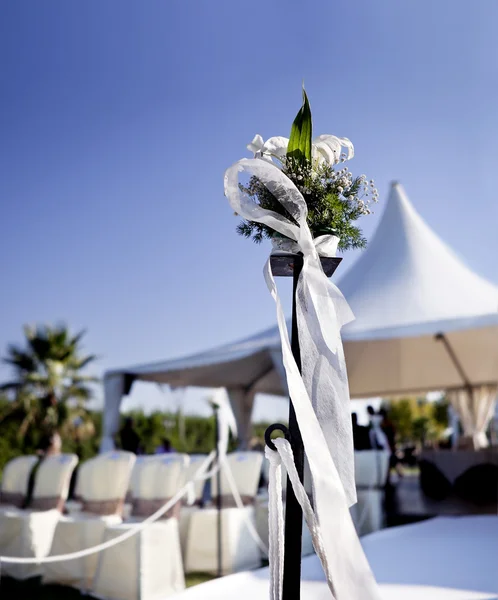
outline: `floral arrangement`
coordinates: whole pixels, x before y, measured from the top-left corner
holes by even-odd
[[[364,247],[367,243],[359,227],[355,223],[360,217],[371,213],[371,202],[378,202],[378,193],[372,180],[368,181],[365,175],[354,177],[347,167],[337,168],[354,156],[354,147],[349,139],[328,135],[321,135],[312,140],[312,121],[310,105],[306,93],[303,88],[303,103],[292,125],[290,139],[278,136],[272,137],[265,142],[260,135],[256,135],[247,147],[256,158],[275,163],[300,191],[308,207],[307,221],[314,238],[324,235],[333,235],[339,237],[339,250]],[[253,175],[246,186],[240,184],[241,190],[264,209],[271,210],[294,222],[292,217],[259,179]],[[238,233],[259,243],[265,238],[273,238],[281,236],[265,224],[244,220],[237,227]]]

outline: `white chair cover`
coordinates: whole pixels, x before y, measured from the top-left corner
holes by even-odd
[[[81,511],[83,507],[82,496],[84,490],[89,489],[89,482],[92,476],[92,466],[97,458],[90,459],[79,465],[76,478],[76,484],[74,490],[74,498],[66,502],[65,508],[67,513],[72,514]]]
[[[199,505],[203,498],[204,487],[206,483],[204,479],[201,481],[196,481],[193,486],[194,504],[192,505],[188,505],[184,502],[180,514],[179,523],[180,541],[183,559],[185,560],[185,556],[190,520],[193,513],[199,510]],[[194,454],[190,456],[190,461],[185,473],[185,481],[191,481],[202,464],[206,459],[208,455]]]
[[[139,487],[140,479],[140,472],[145,466],[151,462],[159,460],[165,455],[155,454],[153,455],[141,455],[137,456],[132,471],[126,495],[127,503],[133,495],[137,496]]]
[[[56,456],[50,456],[43,460],[38,469],[36,476],[32,500],[28,509],[24,510],[15,508],[4,511],[0,517],[1,544],[0,554],[4,556],[41,558],[48,555],[57,523],[61,515],[60,510],[68,494],[71,475],[78,461],[77,455],[64,454]],[[2,567],[2,573],[18,579],[25,579],[41,574],[39,565],[13,564],[5,563]]]
[[[172,454],[159,455],[151,460],[145,460],[141,464],[131,488],[132,516],[139,517],[148,516],[160,508],[166,501],[174,496],[183,486],[186,480],[186,474],[190,458],[185,454],[172,453]],[[146,507],[144,512],[140,510],[140,504]]]
[[[50,551],[51,556],[60,555],[81,550],[98,544],[103,541],[106,525],[119,524],[121,520],[121,511],[136,456],[131,452],[115,451],[100,455],[85,464],[81,486],[78,490],[82,500],[82,511],[71,516],[63,516],[57,523]],[[86,590],[91,587],[98,562],[98,554],[93,554],[83,558],[62,562],[48,563],[43,566],[43,582],[48,583],[56,583],[76,586]]]
[[[390,452],[386,450],[364,450],[355,452],[355,478],[357,489],[357,503],[350,509],[352,517],[359,535],[364,535],[382,529],[384,524],[384,513],[383,509],[384,495],[384,487],[386,483],[389,468]]]
[[[193,479],[201,465],[206,459],[208,455],[200,454],[193,454],[189,455],[190,459],[189,464],[185,472],[185,481],[189,481]],[[194,490],[195,502],[198,503],[202,500],[205,484],[205,480],[204,480],[194,482]]]
[[[93,596],[110,600],[157,600],[182,591],[185,587],[185,583],[179,541],[178,522],[175,518],[153,523],[153,524],[116,546],[104,551],[101,555],[92,591]],[[124,523],[106,528],[104,541],[116,538],[129,530],[130,525]]]
[[[13,507],[22,508],[26,498],[30,475],[39,458],[34,455],[20,456],[9,461],[5,466],[3,472],[0,493],[0,511],[6,507],[12,508]]]
[[[223,575],[244,570],[254,569],[261,565],[261,551],[248,529],[245,521],[249,520],[256,528],[255,507],[251,505],[241,508],[225,508],[221,509],[222,535],[222,571]],[[191,517],[186,549],[185,573],[197,572],[217,573],[217,510],[213,508],[206,508],[194,512]]]
[[[241,497],[254,498],[257,494],[259,482],[262,470],[263,458],[263,453],[252,451],[237,451],[227,455],[227,462],[233,477],[234,482]],[[226,472],[222,468],[221,475],[221,496],[232,498],[232,492]],[[217,481],[215,475],[211,480],[211,494],[214,500],[217,495]]]
[[[92,592],[96,596],[113,600],[150,600],[164,597],[185,588],[178,524],[177,518],[170,518],[152,524],[128,540],[101,553]],[[163,505],[183,487],[189,456],[180,454],[165,454],[156,459],[143,462],[133,486],[133,510],[137,512],[128,523],[106,526],[105,539],[112,539],[136,527],[141,518],[149,516]],[[140,513],[140,506],[145,507],[144,511]]]
[[[254,504],[262,468],[263,454],[258,452],[248,451],[231,453],[227,457],[228,465],[238,492],[246,505],[242,508],[228,507],[222,509],[222,573],[227,574],[242,570],[255,568],[261,564],[261,551],[246,525],[248,520],[256,529],[256,513]],[[217,559],[217,510],[213,508],[207,508],[194,512],[191,516],[187,538],[185,554],[185,572],[203,572],[216,573],[218,568]],[[221,496],[231,503],[232,493],[226,471],[221,470]],[[212,500],[216,499],[217,490],[216,475],[211,482]]]

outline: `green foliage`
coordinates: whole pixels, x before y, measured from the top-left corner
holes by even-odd
[[[424,399],[420,399],[413,397],[389,401],[386,405],[389,419],[393,422],[397,433],[398,441],[402,443],[433,441],[440,439],[442,432],[447,428],[448,424],[447,410],[448,406],[447,401],[432,402],[428,402]]]
[[[155,412],[147,416],[140,410],[122,415],[122,425],[125,418],[131,416],[141,441],[141,451],[151,455],[161,444],[164,438],[168,438],[176,451],[188,453],[209,453],[215,446],[215,424],[214,417],[186,416],[181,413],[167,413]],[[19,437],[18,432],[19,426],[23,419],[23,414],[11,410],[11,401],[0,395],[0,473],[7,462],[16,456],[36,453],[43,430],[30,429],[25,436]],[[66,428],[61,429],[63,451],[77,454],[81,460],[87,460],[98,453],[102,432],[102,414],[98,412],[88,412],[87,419],[92,423],[92,436],[82,435],[78,428],[70,430]],[[269,424],[258,423],[253,426],[253,443],[264,447],[264,432]],[[231,440],[229,449],[233,451],[236,447],[236,440]]]
[[[308,216],[307,220],[314,238],[326,234],[334,234],[340,238],[339,247],[342,251],[364,247],[367,243],[361,231],[354,223],[364,212],[362,205],[350,200],[356,197],[364,181],[360,178],[353,179],[346,193],[340,193],[342,179],[337,177],[333,168],[327,164],[322,165],[317,169],[313,170],[310,163],[306,163],[302,166],[292,159],[285,159],[282,170],[292,180],[303,196],[308,208]],[[252,177],[247,186],[240,186],[243,191],[264,209],[273,211],[296,223],[295,219],[290,215],[278,200],[258,178]],[[271,238],[276,234],[272,228],[260,223],[249,221],[242,221],[237,228],[238,233],[259,243],[265,238]]]
[[[24,347],[8,345],[7,355],[3,360],[13,368],[14,376],[13,380],[3,384],[0,389],[14,394],[13,400],[1,418],[6,418],[10,412],[15,419],[22,414],[23,418],[19,426],[19,436],[22,438],[29,434],[29,429],[46,431],[67,425],[69,421],[77,416],[81,419],[86,419],[85,403],[93,395],[88,384],[97,381],[96,378],[82,374],[82,370],[95,360],[95,355],[82,355],[80,346],[84,331],[72,337],[65,326],[39,326],[34,328],[26,326],[25,331],[26,342]]]
[[[310,163],[312,158],[312,119],[310,106],[307,95],[303,86],[303,103],[292,125],[287,151],[287,157],[294,160],[299,164],[303,165],[307,162]]]
[[[24,421],[26,416],[22,409],[12,410],[13,402],[8,399],[6,395],[0,395],[0,474],[8,461],[20,455],[34,454],[38,449],[44,430],[40,428],[30,427],[24,436],[19,435],[20,426]],[[86,460],[97,454],[101,437],[102,425],[102,415],[98,412],[88,412],[86,423],[91,423],[92,436],[79,435],[77,430],[70,431],[66,428],[61,428],[61,435],[63,443],[62,451],[77,454],[81,460]]]
[[[281,170],[299,190],[305,201],[308,209],[307,223],[314,238],[323,235],[335,235],[340,238],[338,247],[341,251],[363,247],[367,244],[359,227],[354,224],[363,215],[370,214],[369,203],[377,201],[378,193],[372,181],[368,183],[365,176],[354,177],[347,168],[335,170],[333,166],[346,161],[346,154],[338,155],[343,144],[336,136],[321,136],[315,148],[312,142],[312,118],[310,105],[306,93],[303,87],[303,103],[292,125],[291,132],[284,157],[276,150],[261,150],[260,156],[266,160],[277,159],[281,164]],[[290,221],[297,224],[278,199],[257,177],[253,176],[246,185],[240,184],[239,189],[250,198],[256,205],[283,216]],[[264,238],[282,237],[267,225],[244,219],[237,227],[237,233],[260,243]],[[323,150],[328,147],[328,152]]]

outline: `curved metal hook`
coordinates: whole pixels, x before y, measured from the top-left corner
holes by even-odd
[[[289,430],[285,425],[278,423],[269,426],[266,430],[264,436],[266,445],[272,450],[275,451],[277,450],[270,435],[275,431],[281,431],[286,439],[290,442],[290,434]]]

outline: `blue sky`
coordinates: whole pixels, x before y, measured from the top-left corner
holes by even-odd
[[[102,356],[95,371],[186,354],[235,339],[273,324],[276,316],[260,272],[269,247],[257,247],[235,235],[236,221],[223,194],[223,172],[231,164],[247,154],[245,147],[255,133],[287,136],[300,103],[300,82],[305,81],[313,111],[315,132],[349,137],[355,143],[356,158],[348,165],[353,172],[375,178],[383,201],[391,180],[400,180],[420,214],[477,272],[498,284],[496,225],[498,221],[496,190],[498,61],[495,28],[498,6],[495,0],[483,0],[472,5],[459,0],[355,2],[272,0],[250,2],[175,0],[80,2],[7,0],[0,5],[0,240],[2,292],[0,296],[0,352],[8,342],[21,342],[23,323],[65,321],[74,329],[87,328],[86,349]],[[382,206],[363,223],[365,233],[372,234]],[[142,387],[133,394],[134,402],[152,397]],[[346,255],[343,271],[355,260],[356,253]],[[0,379],[9,373],[1,366]]]

